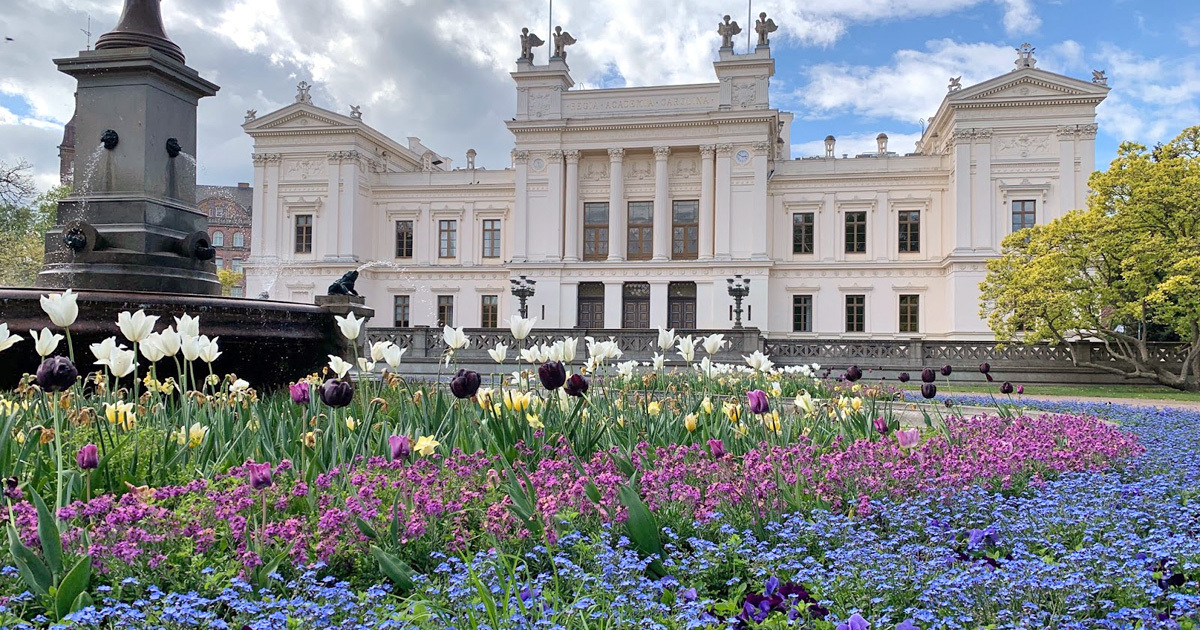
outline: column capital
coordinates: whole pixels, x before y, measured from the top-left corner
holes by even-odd
[[[625,149],[621,148],[608,148],[608,154],[611,161],[617,162],[622,160],[625,154]]]
[[[513,160],[514,164],[521,165],[527,164],[530,155],[530,151],[520,150],[513,150],[511,155]]]
[[[281,154],[273,154],[257,153],[252,156],[254,165],[262,165],[281,162],[282,157]]]
[[[555,149],[557,150],[552,150],[547,153],[548,160],[553,163],[561,163],[564,156],[564,151]]]
[[[715,155],[716,147],[715,145],[700,145],[700,151],[703,158],[711,158]]]
[[[771,146],[769,142],[761,141],[759,142],[755,142],[752,147],[755,155],[760,156],[769,155],[770,147]]]
[[[668,146],[660,146],[652,148],[657,161],[662,161],[666,160],[669,156],[671,152],[671,148]]]
[[[732,144],[722,143],[715,145],[715,149],[718,156],[727,157],[732,156],[734,148]]]
[[[562,152],[567,164],[578,164],[580,157],[580,151],[576,150],[567,150]]]

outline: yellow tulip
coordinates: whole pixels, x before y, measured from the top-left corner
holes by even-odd
[[[687,431],[692,432],[696,430],[697,426],[697,416],[694,414],[688,414],[685,418],[684,424]]]
[[[648,404],[647,408],[647,412],[649,415],[656,416],[661,413],[661,407],[660,403],[656,401],[653,401]]]
[[[740,406],[726,401],[723,405],[723,412],[732,423],[738,423],[740,419],[740,412],[741,414]]]
[[[435,449],[441,444],[432,436],[420,436],[414,446],[414,450],[424,456],[429,456],[435,453]]]
[[[305,446],[311,448],[315,448],[316,444],[316,431],[311,431],[304,434],[303,438],[303,442]]]
[[[543,429],[545,428],[543,423],[540,420],[538,416],[531,414],[527,414],[526,417],[528,423],[530,427],[536,430]]]
[[[863,399],[856,397],[851,402],[851,408],[856,412],[861,410],[863,406]]]
[[[709,397],[705,397],[701,404],[701,409],[707,414],[712,414],[713,410],[713,405]]]
[[[352,417],[348,416],[345,421],[346,426],[349,430],[353,431],[356,427],[356,420]]]
[[[19,430],[15,437],[16,442],[23,445],[26,441],[27,437],[23,430]]]
[[[764,426],[770,431],[778,433],[781,429],[780,417],[778,411],[774,411],[768,415],[764,414],[763,417]]]
[[[503,397],[504,405],[509,411],[524,412],[530,408],[532,401],[532,395],[529,391],[523,394],[515,392],[511,390],[505,390]]]
[[[105,403],[105,414],[110,423],[118,425],[125,430],[129,430],[133,429],[136,423],[136,415],[133,411],[134,407],[133,403],[117,403],[116,405]]]

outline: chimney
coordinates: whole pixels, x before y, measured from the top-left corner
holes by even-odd
[[[250,188],[250,184],[245,182],[239,182],[237,186],[240,189],[246,189]]]

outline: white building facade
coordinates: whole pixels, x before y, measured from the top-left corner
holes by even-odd
[[[1037,69],[1031,48],[1020,49],[1014,71],[974,86],[952,86],[913,153],[891,152],[882,134],[878,154],[838,157],[835,139],[827,138],[825,157],[791,159],[791,114],[770,107],[769,83],[776,67],[768,45],[746,55],[721,48],[712,84],[577,91],[564,58],[539,66],[523,58],[513,73],[518,107],[508,126],[515,139],[510,169],[476,169],[471,151],[463,168],[411,138],[401,145],[365,124],[356,110],[346,116],[315,107],[303,86],[294,104],[262,117],[248,116],[244,129],[255,141],[254,223],[246,295],[268,292],[272,299],[310,302],[346,271],[362,269],[356,286],[377,313],[370,326],[501,326],[518,309],[509,280],[523,275],[537,282],[528,313],[549,328],[727,328],[733,325],[733,304],[726,281],[737,273],[751,281],[742,322],[776,338],[989,340],[993,337],[980,316],[979,285],[1004,236],[1021,227],[1050,220],[1086,203],[1088,178],[1095,166],[1096,108],[1109,91],[1101,74],[1090,83]]]

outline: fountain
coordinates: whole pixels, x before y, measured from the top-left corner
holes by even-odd
[[[195,160],[197,107],[201,98],[215,95],[220,88],[186,65],[183,51],[166,37],[159,0],[126,0],[118,26],[98,39],[94,50],[82,51],[75,57],[55,60],[59,70],[77,79],[77,136],[100,143],[94,153],[79,152],[74,167],[82,185],[59,205],[59,222],[46,237],[46,261],[34,289],[0,289],[0,319],[17,332],[49,325],[38,299],[47,290],[72,288],[79,292],[80,317],[72,328],[76,352],[86,353],[87,344],[118,333],[115,324],[119,311],[141,309],[166,321],[185,312],[200,316],[204,334],[220,337],[224,354],[215,366],[218,371],[235,373],[261,387],[277,385],[317,369],[329,353],[345,351],[332,316],[349,312],[368,317],[373,313],[351,294],[324,301],[325,306],[221,297],[206,216],[196,208]],[[30,343],[0,353],[0,387],[12,385],[19,374],[33,371],[38,360]],[[87,357],[78,357],[82,369],[89,367]]]

